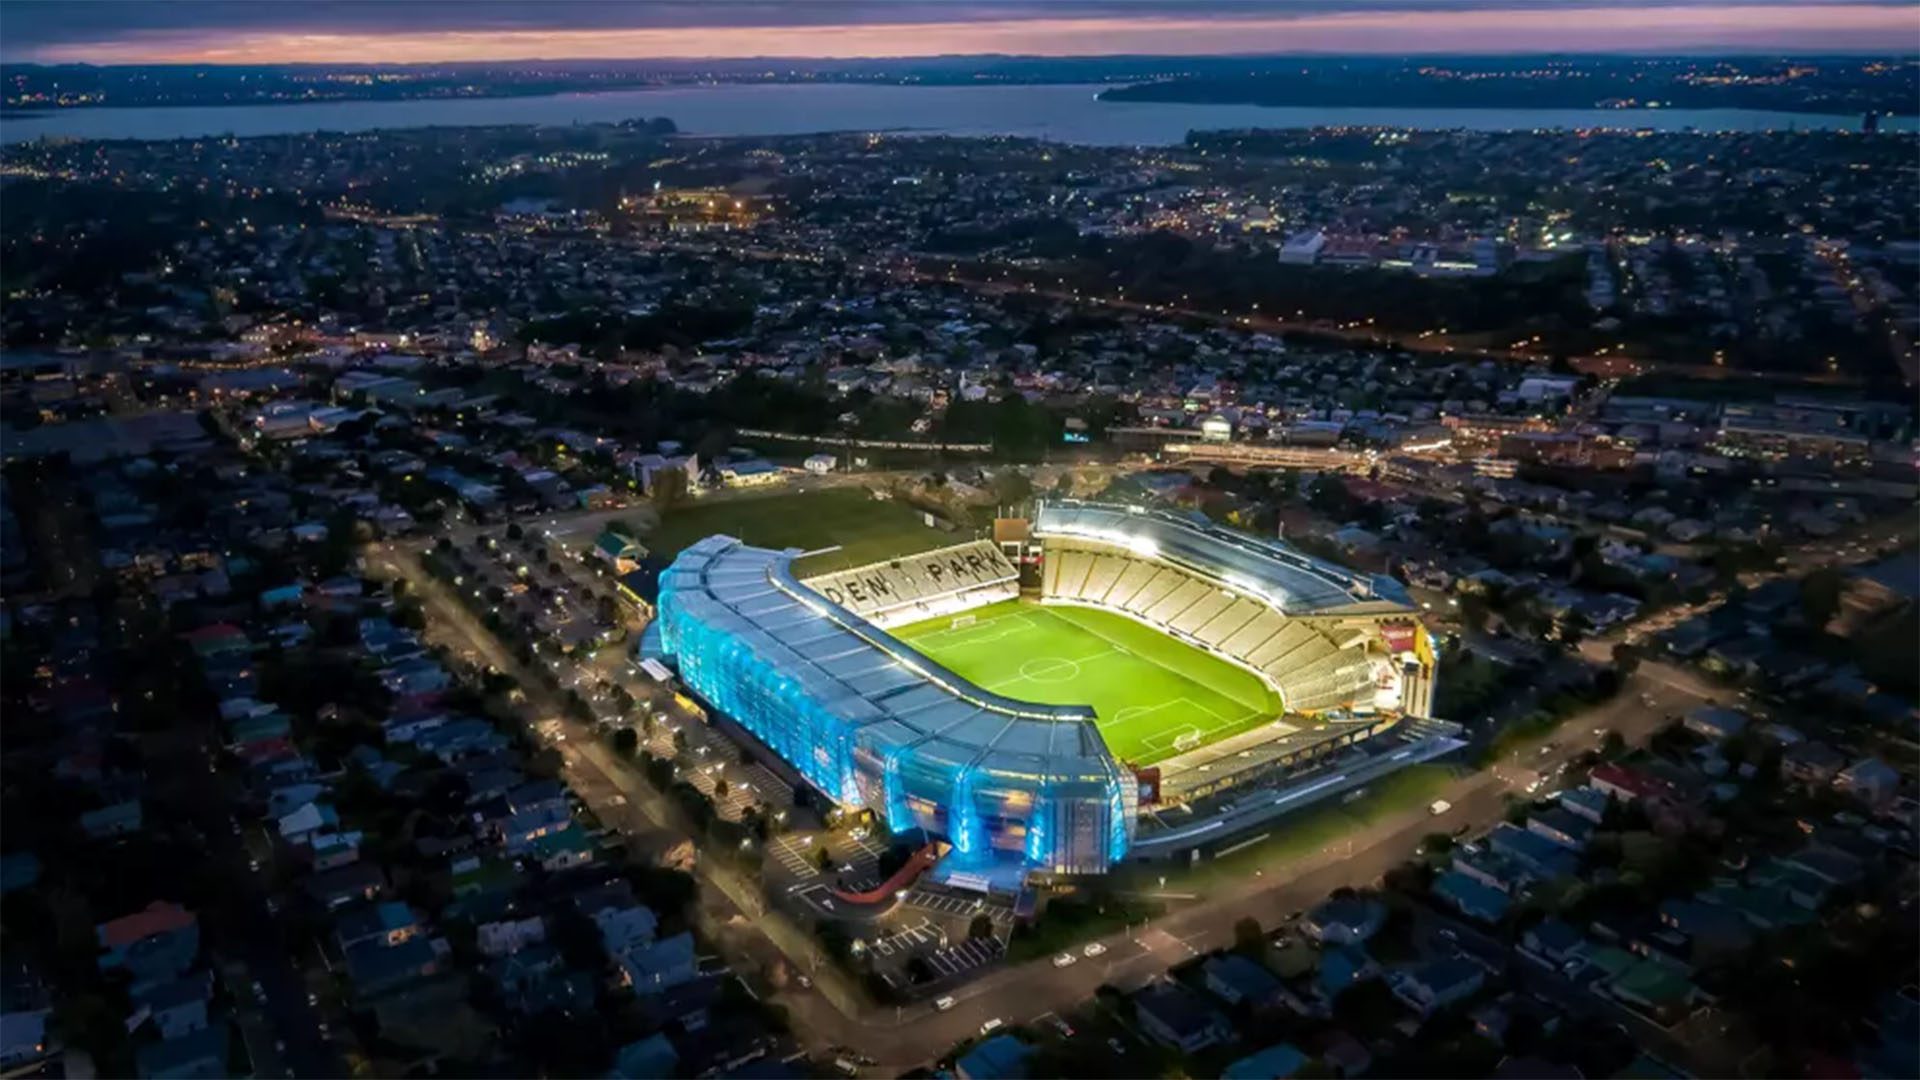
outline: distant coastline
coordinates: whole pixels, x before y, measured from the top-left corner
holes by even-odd
[[[1242,79],[1167,79],[1111,87],[1098,94],[1101,101],[1194,105],[1235,105],[1275,108],[1319,107],[1330,108],[1452,109],[1712,110],[1735,109],[1816,115],[1878,114],[1884,116],[1920,116],[1920,100],[1902,94],[1846,96],[1840,99],[1797,94],[1771,95],[1759,100],[1739,100],[1740,94],[1655,92],[1647,98],[1610,94],[1597,97],[1580,87],[1547,85],[1522,90],[1513,86],[1460,85],[1441,87],[1390,80],[1381,85],[1333,85],[1307,80],[1246,78]]]
[[[1099,86],[1106,101],[1277,107],[1420,109],[1738,109],[1775,113],[1920,115],[1920,69],[1910,57],[1605,56],[1411,57],[1159,56],[1052,57],[979,55],[834,61],[800,58],[687,61],[565,61],[508,63],[123,67],[119,66],[0,64],[1,107],[10,116],[95,110],[495,100],[723,87],[828,86],[915,88]]]

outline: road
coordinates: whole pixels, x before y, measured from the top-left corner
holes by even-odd
[[[1207,950],[1232,945],[1232,925],[1245,916],[1270,924],[1288,912],[1310,907],[1336,888],[1367,886],[1414,853],[1423,837],[1437,827],[1488,827],[1503,818],[1508,796],[1600,741],[1595,729],[1611,729],[1635,743],[1715,691],[1695,676],[1662,663],[1643,663],[1617,697],[1567,721],[1552,749],[1462,777],[1440,793],[1453,807],[1438,823],[1420,808],[1360,830],[1343,842],[1305,860],[1282,861],[1133,930],[1101,938],[1106,954],[1058,969],[1046,958],[1001,968],[952,992],[957,1004],[942,1013],[925,1004],[898,1009],[875,1005],[822,952],[809,933],[763,899],[759,886],[716,858],[701,859],[702,925],[725,949],[738,971],[765,971],[776,959],[812,976],[813,990],[790,989],[777,995],[810,1050],[849,1044],[894,1071],[924,1064],[995,1017],[1013,1024],[1077,1007],[1106,982],[1130,989]],[[560,720],[567,780],[603,822],[629,832],[688,834],[677,813],[587,727],[565,718],[565,711],[441,583],[431,577],[408,552],[381,545],[369,563],[410,581],[438,628],[453,632],[487,662],[519,677],[540,720]]]

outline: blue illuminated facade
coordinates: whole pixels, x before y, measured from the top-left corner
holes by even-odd
[[[661,577],[657,623],[660,653],[676,662],[682,681],[792,765],[809,783],[843,807],[869,807],[895,831],[918,827],[949,841],[952,869],[1007,869],[1069,874],[1103,873],[1123,858],[1133,842],[1138,798],[1136,779],[1107,752],[1089,708],[1036,705],[993,694],[944,669],[799,582],[790,571],[794,553],[750,547],[730,537],[713,535],[685,550]]]

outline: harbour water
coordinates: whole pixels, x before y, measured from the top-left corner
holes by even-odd
[[[1545,128],[1607,128],[1722,131],[1856,128],[1860,117],[1737,110],[1461,109],[1298,107],[1100,101],[1098,85],[914,86],[821,83],[789,85],[721,84],[555,96],[226,106],[74,109],[0,117],[0,142],[16,142],[45,136],[90,139],[155,139],[502,124],[562,125],[665,116],[691,135],[775,135],[843,131],[1031,137],[1084,145],[1171,145],[1195,130],[1257,127],[1386,126],[1422,129],[1519,130]],[[1888,130],[1916,130],[1915,118],[1887,118],[1881,124]]]

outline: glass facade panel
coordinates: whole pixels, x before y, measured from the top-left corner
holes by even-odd
[[[1137,806],[1134,779],[1106,752],[1087,709],[1036,705],[994,695],[939,667],[797,581],[790,572],[791,554],[749,547],[729,537],[710,537],[685,550],[663,576],[658,606],[659,650],[676,662],[683,682],[793,766],[812,785],[842,806],[869,807],[895,830],[918,827],[949,841],[958,868],[1009,864],[1046,872],[1101,873],[1125,857],[1133,839]]]

